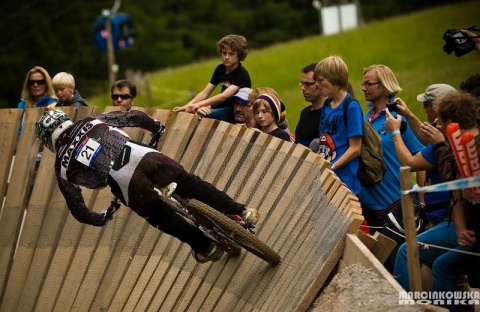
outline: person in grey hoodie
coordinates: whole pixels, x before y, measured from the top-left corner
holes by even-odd
[[[88,106],[87,100],[83,98],[75,88],[75,82],[74,78],[71,74],[64,72],[60,72],[55,75],[52,80],[52,84],[55,91],[56,96],[58,97],[58,101],[57,106],[73,106],[77,108],[81,106]]]

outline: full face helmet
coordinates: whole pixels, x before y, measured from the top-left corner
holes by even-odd
[[[44,145],[53,152],[55,152],[55,142],[61,134],[73,124],[73,121],[69,117],[69,116],[62,111],[57,109],[53,109],[44,112],[40,119],[36,122],[35,129],[35,133],[37,138],[41,140]]]

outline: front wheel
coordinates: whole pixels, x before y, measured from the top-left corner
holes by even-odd
[[[160,197],[161,200],[174,211],[192,225],[196,227],[203,232],[205,236],[211,240],[211,241],[220,245],[224,248],[225,252],[233,256],[239,255],[241,251],[241,247],[239,246],[233,241],[220,237],[215,236],[214,233],[204,226],[202,226],[202,222],[199,221],[197,217],[194,216],[188,208],[188,201],[175,194],[169,198]]]
[[[215,226],[224,235],[248,251],[272,265],[278,265],[281,259],[281,257],[271,248],[241,226],[223,214],[202,202],[195,199],[190,199],[188,202],[188,208],[196,215],[202,216]]]

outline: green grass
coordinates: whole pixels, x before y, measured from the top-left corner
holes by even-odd
[[[467,27],[479,23],[480,2],[468,2],[463,4],[445,6],[376,22],[361,26],[353,30],[330,36],[315,36],[276,45],[260,50],[251,50],[243,64],[249,71],[252,81],[252,87],[266,86],[273,87],[279,94],[287,108],[287,118],[293,131],[298,121],[300,111],[306,104],[297,83],[301,76],[301,68],[312,62],[317,62],[330,55],[340,55],[348,65],[351,83],[354,87],[355,95],[365,109],[365,101],[360,86],[363,75],[363,68],[373,64],[385,64],[393,70],[403,90],[399,95],[421,119],[426,119],[422,107],[416,100],[416,96],[424,91],[428,85],[435,83],[446,83],[458,88],[459,83],[471,75],[480,72],[480,55],[474,51],[459,58],[453,55],[448,55],[441,49],[444,43],[442,36],[446,29]],[[148,104],[144,86],[140,85],[137,106],[150,106],[169,109],[187,103],[191,97],[206,86],[216,65],[220,63],[220,59],[216,58],[184,66],[149,73],[145,75],[151,90],[151,105]],[[90,101],[92,105],[103,106],[111,104],[106,94]],[[318,21],[312,21],[313,28]]]

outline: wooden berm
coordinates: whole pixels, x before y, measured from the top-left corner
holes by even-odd
[[[34,134],[34,126],[43,109],[29,109],[25,112],[21,136],[17,134],[22,112],[18,109],[0,109],[0,191],[3,201],[0,217],[0,311],[253,311],[306,311],[329,276],[336,269],[344,252],[348,233],[356,234],[363,219],[359,202],[330,169],[330,165],[308,149],[241,126],[205,118],[199,121],[194,115],[159,109],[147,110],[149,114],[166,125],[167,130],[159,145],[160,151],[178,161],[189,171],[212,183],[238,201],[257,209],[261,215],[256,235],[275,250],[283,258],[276,268],[246,252],[237,257],[225,257],[217,263],[199,264],[191,257],[189,246],[154,228],[126,207],[122,207],[105,227],[95,227],[81,224],[72,217],[57,186],[53,168],[54,154],[41,146]],[[109,188],[99,190],[82,189],[87,207],[98,212],[107,208],[112,198]],[[350,249],[345,251],[358,256],[343,259],[343,263],[359,261],[381,265],[354,234],[354,247],[363,249],[362,256]],[[77,113],[73,107],[62,108],[67,114],[78,119],[99,111],[94,107],[81,107]],[[148,143],[151,134],[140,129],[125,129],[133,139]],[[390,276],[393,287],[400,287]],[[117,109],[107,106],[106,111]]]

